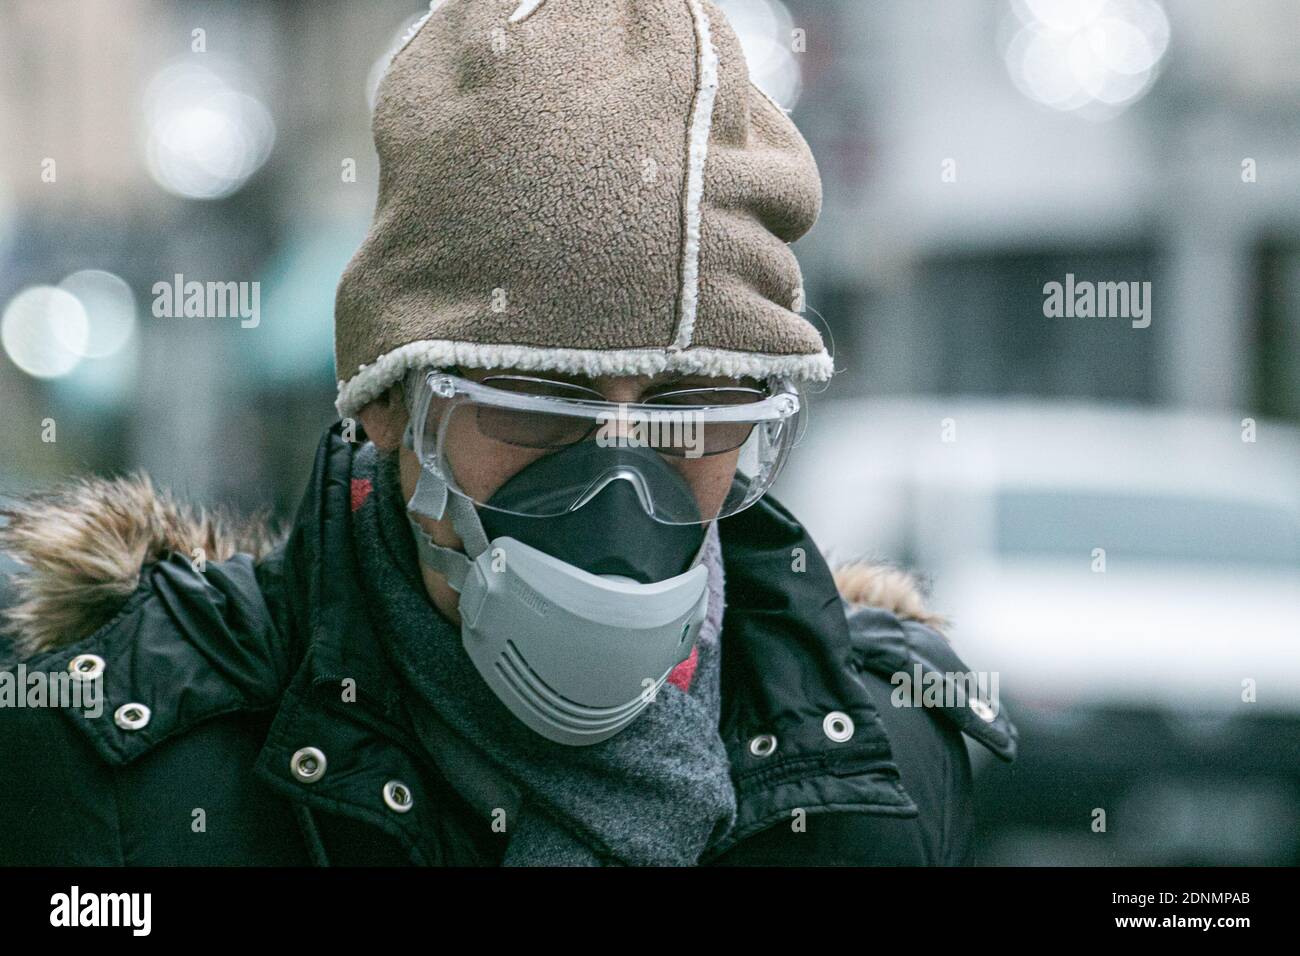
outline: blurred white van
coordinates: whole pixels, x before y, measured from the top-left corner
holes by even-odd
[[[997,862],[1300,862],[1300,428],[1270,421],[1082,403],[948,399],[815,401],[806,431],[775,491],[833,560],[867,556],[897,561],[933,581],[931,604],[952,619],[951,640],[971,668],[999,671],[1001,695],[1022,732],[1022,758],[1011,771],[979,765],[996,777],[991,799]],[[1098,806],[1120,807],[1131,830],[1122,839],[1090,840],[1086,812]]]
[[[1241,702],[1242,680],[1254,679],[1259,697],[1300,706],[1300,429],[1267,421],[1254,424],[1253,441],[1243,441],[1242,416],[1207,417],[1080,404],[929,401],[844,400],[813,405],[806,433],[774,491],[834,559],[869,554],[913,565],[934,581],[933,603],[954,619],[953,637],[969,660],[1002,670],[1005,686],[1044,700],[1100,699],[1186,703],[1193,694],[1200,709],[1233,709]]]

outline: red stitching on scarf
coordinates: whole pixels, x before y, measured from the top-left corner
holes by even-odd
[[[351,484],[351,508],[352,512],[356,512],[365,502],[368,498],[372,490],[372,481],[368,479],[352,479]]]
[[[693,647],[689,657],[676,666],[670,673],[668,681],[683,691],[688,691],[698,663],[698,647]]]

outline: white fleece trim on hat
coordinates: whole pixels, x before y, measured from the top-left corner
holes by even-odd
[[[698,0],[687,0],[695,27],[698,51],[698,80],[689,143],[685,217],[685,234],[681,270],[681,305],[680,320],[672,347],[679,350],[689,347],[693,335],[698,307],[702,206],[704,187],[704,175],[716,96],[719,85],[719,58],[711,37],[711,27],[707,14]]]
[[[382,394],[412,368],[459,365],[476,368],[515,368],[597,376],[652,375],[670,371],[731,378],[781,376],[800,382],[824,382],[834,374],[833,361],[824,349],[816,354],[770,355],[711,348],[676,350],[657,348],[605,350],[561,348],[474,343],[448,340],[425,340],[405,344],[381,356],[372,364],[363,366],[349,381],[339,381],[336,408],[341,418],[348,418]]]
[[[522,22],[534,13],[547,1],[545,0],[522,0],[519,6],[509,18],[509,23],[516,24]]]

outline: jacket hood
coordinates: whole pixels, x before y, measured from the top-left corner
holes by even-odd
[[[90,478],[70,481],[53,490],[21,497],[0,508],[0,517],[8,520],[0,530],[0,551],[23,567],[9,578],[1,631],[11,638],[18,657],[28,657],[74,643],[108,622],[137,588],[143,568],[174,552],[193,562],[222,562],[241,552],[259,560],[271,552],[285,534],[264,517],[237,519],[221,511],[192,507],[155,488],[147,475],[140,474],[113,479]]]
[[[340,278],[334,314],[339,415],[350,418],[413,366],[508,367],[596,375],[649,375],[670,370],[732,377],[784,375],[799,381],[825,381],[834,369],[817,330],[803,317],[802,273],[789,246],[811,228],[822,207],[821,181],[811,151],[785,112],[750,82],[740,43],[721,11],[706,0],[436,0],[391,61],[379,87],[372,124],[380,165],[378,203],[371,230]]]
[[[260,561],[284,539],[287,531],[261,516],[240,520],[223,513],[182,504],[166,491],[157,489],[145,474],[109,479],[94,478],[71,481],[51,491],[17,498],[0,510],[8,524],[0,528],[0,551],[23,567],[6,581],[10,594],[0,604],[3,609],[3,632],[11,637],[17,656],[24,658],[75,643],[106,623],[139,585],[142,568],[174,551],[191,561],[221,562],[243,552]],[[878,608],[930,626],[940,625],[943,619],[927,610],[914,577],[884,564],[857,563],[839,567],[834,574],[840,593],[851,603]]]

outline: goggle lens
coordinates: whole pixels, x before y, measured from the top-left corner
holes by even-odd
[[[466,385],[465,393],[431,402],[424,428],[424,452],[433,450],[452,486],[482,507],[537,517],[557,516],[580,507],[611,480],[631,481],[648,512],[666,524],[694,524],[728,516],[753,503],[771,484],[783,463],[796,432],[794,415],[772,419],[771,405],[763,391],[743,387],[689,388],[649,396],[636,405],[620,406],[581,386],[522,377],[494,377]],[[565,468],[555,470],[546,493],[503,507],[491,499],[501,483],[541,459],[563,452]],[[501,404],[484,388],[542,400]],[[745,405],[755,406],[755,420],[745,420]]]

